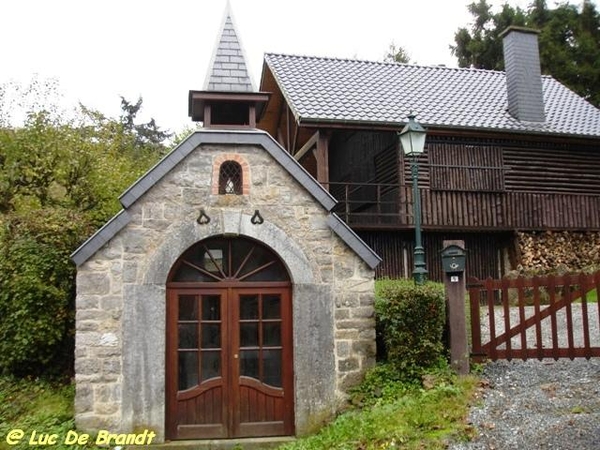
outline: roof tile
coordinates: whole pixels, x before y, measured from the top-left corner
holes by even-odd
[[[265,54],[265,60],[296,116],[305,121],[335,121],[392,124],[404,123],[409,112],[417,113],[420,124],[431,127],[453,127],[600,137],[600,110],[550,76],[542,76],[546,117],[543,123],[523,122],[512,117],[507,110],[506,78],[504,72],[488,70],[375,62],[355,60],[274,54]]]

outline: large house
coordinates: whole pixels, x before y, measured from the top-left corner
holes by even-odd
[[[600,231],[600,111],[551,76],[541,75],[536,31],[513,27],[503,33],[506,72],[275,54],[265,55],[260,90],[272,94],[257,127],[267,130],[339,201],[335,210],[384,260],[377,270],[378,276],[411,276],[414,230],[410,161],[403,153],[396,134],[404,126],[411,111],[427,130],[425,153],[419,158],[419,194],[421,200],[425,250],[430,279],[441,279],[440,251],[444,239],[462,239],[467,243],[467,274],[478,277],[499,276],[520,264],[516,232],[533,233],[550,230]]]
[[[85,431],[103,429],[121,433],[154,432],[157,441],[299,435],[312,431],[332,414],[375,360],[374,279],[376,275],[410,276],[414,222],[407,160],[399,148],[397,135],[411,110],[427,129],[426,153],[419,160],[425,246],[431,278],[439,278],[438,252],[445,237],[465,239],[468,252],[468,272],[481,276],[499,274],[509,262],[516,230],[600,230],[600,111],[550,77],[540,77],[536,35],[527,30],[511,30],[505,37],[507,73],[268,54],[265,58],[260,90],[253,89],[232,18],[226,14],[203,91],[189,91],[189,115],[203,124],[121,196],[122,210],[72,255],[78,267],[75,365],[77,426]]]

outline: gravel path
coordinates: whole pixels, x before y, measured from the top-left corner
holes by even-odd
[[[600,450],[600,357],[588,361],[584,359],[571,360],[517,361],[500,361],[487,364],[481,377],[486,381],[480,401],[471,410],[469,419],[476,431],[477,437],[471,442],[450,445],[451,450],[559,449],[564,450]]]

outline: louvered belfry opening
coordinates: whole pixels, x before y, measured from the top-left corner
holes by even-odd
[[[219,194],[222,195],[228,194],[233,195],[242,195],[243,189],[242,169],[239,163],[232,161],[226,161],[220,166],[219,175]]]

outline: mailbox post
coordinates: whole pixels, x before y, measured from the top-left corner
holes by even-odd
[[[444,274],[444,282],[447,300],[451,356],[451,365],[459,374],[463,375],[469,373],[469,356],[466,327],[465,306],[466,285],[465,278],[466,252],[464,246],[464,241],[444,241],[441,253],[442,263]]]

